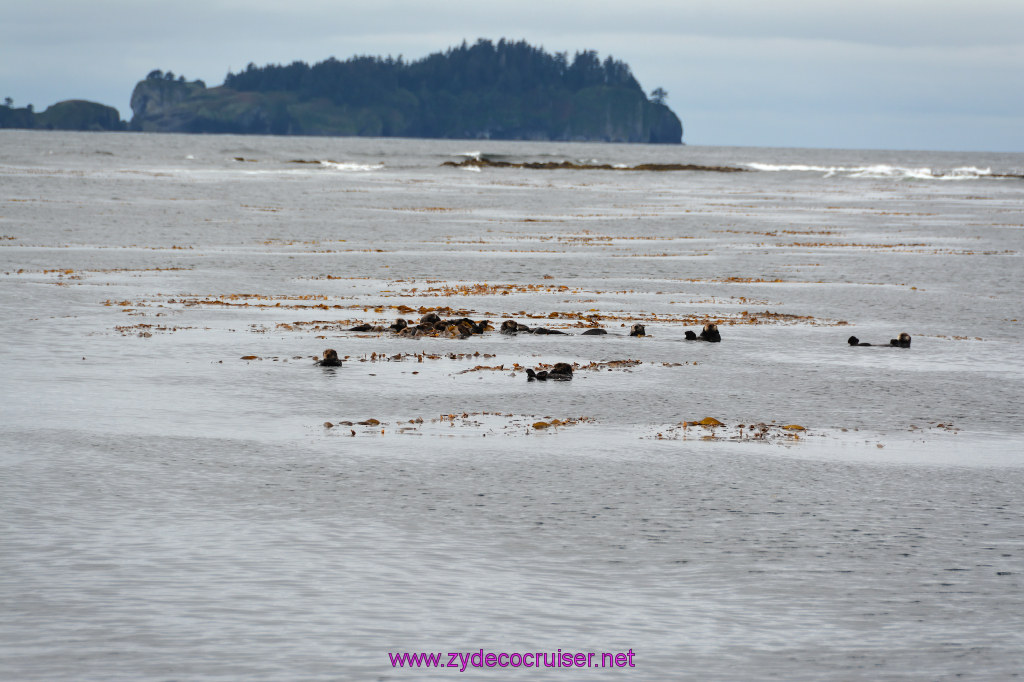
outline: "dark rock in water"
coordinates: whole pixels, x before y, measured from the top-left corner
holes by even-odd
[[[581,334],[583,335],[604,335],[608,333],[605,329],[595,328],[593,329],[589,329]]]
[[[326,349],[323,354],[323,358],[317,364],[323,367],[338,367],[342,366],[342,362],[339,358],[337,352],[333,349]]]
[[[632,325],[629,335],[637,337],[642,336],[646,336],[646,333],[644,325],[638,323]]]
[[[526,370],[528,381],[532,381],[536,380],[543,381],[549,380],[562,381],[567,381],[572,379],[573,372],[572,367],[569,363],[560,362],[555,364],[550,370],[545,370],[537,371],[530,369]]]
[[[535,170],[592,170],[665,172],[676,171],[712,172],[731,173],[748,172],[746,168],[731,166],[711,166],[691,164],[663,163],[643,163],[632,166],[626,166],[618,164],[597,164],[579,163],[567,160],[557,161],[518,162],[482,158],[469,158],[459,162],[451,161],[444,162],[442,166],[481,168],[485,167],[498,168],[517,168]]]

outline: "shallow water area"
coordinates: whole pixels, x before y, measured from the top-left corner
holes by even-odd
[[[446,679],[452,676],[546,679],[606,674],[554,668],[395,670],[388,652],[636,652],[631,679],[1010,679],[1024,667],[1024,451],[1019,303],[1024,284],[1024,156],[1010,155],[394,140],[0,132],[0,541],[0,664],[12,679]],[[495,330],[462,338],[348,331],[357,324],[387,325],[429,313],[490,321]],[[452,168],[443,162],[483,157],[521,163],[564,162],[621,169]],[[528,381],[525,369],[573,364],[572,381]],[[745,172],[624,170],[650,163],[737,167]],[[505,318],[565,334],[500,334]],[[707,322],[717,322],[722,343],[684,341]],[[327,347],[339,351],[341,368],[315,365]],[[887,346],[902,331],[913,336],[910,349]],[[877,345],[851,348],[849,335]]]

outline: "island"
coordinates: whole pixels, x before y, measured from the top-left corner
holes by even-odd
[[[298,61],[288,65],[249,66],[240,73],[229,73],[221,86],[208,88],[203,82],[155,70],[135,86],[131,99],[132,117],[128,129],[141,132],[401,137],[557,141],[591,141],[681,144],[683,124],[664,102],[666,94],[660,87],[647,96],[627,65],[610,57],[601,60],[595,51],[552,54],[524,42],[479,40],[409,62],[402,58],[358,56],[342,61],[333,58],[311,65]]]
[[[126,129],[126,123],[120,119],[119,112],[114,107],[83,100],[69,100],[56,103],[41,113],[36,113],[31,105],[16,108],[8,97],[0,107],[0,128],[15,128],[92,131],[120,131]]]

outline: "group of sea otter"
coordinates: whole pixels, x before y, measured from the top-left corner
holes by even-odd
[[[417,324],[413,325],[403,318],[399,318],[391,325],[387,327],[363,324],[352,327],[347,331],[360,332],[376,332],[391,331],[401,336],[415,337],[420,336],[443,336],[453,338],[466,338],[474,334],[480,334],[493,328],[488,320],[484,320],[476,322],[468,318],[463,318],[444,320],[436,313],[432,312],[424,315]]]
[[[898,338],[890,340],[888,344],[889,347],[909,348],[911,344],[911,338],[909,334],[905,332],[899,334]],[[850,336],[847,343],[851,346],[880,346],[884,344],[874,344],[862,342],[855,336]]]
[[[442,336],[452,338],[465,338],[494,329],[489,320],[474,321],[468,318],[443,320],[437,313],[432,312],[424,315],[417,324],[413,325],[401,317],[388,327],[363,324],[348,329],[355,332],[372,332],[392,331],[401,336]],[[573,370],[569,363],[560,362],[547,370],[526,369],[528,381],[541,380],[571,380]],[[500,333],[510,335],[523,333],[534,334],[566,334],[566,332],[542,327],[533,327],[508,319],[501,324]],[[684,340],[691,341],[720,342],[721,336],[716,324],[706,323],[699,334],[687,329],[684,334]],[[327,349],[317,364],[324,367],[339,367],[342,363],[334,349]],[[888,345],[892,347],[910,348],[911,336],[904,332],[895,339],[891,339]],[[629,336],[634,337],[647,336],[644,325],[637,323],[632,325]],[[849,346],[863,346],[882,345],[861,342],[855,335],[848,338]],[[605,335],[608,331],[598,328],[585,330],[581,335]]]
[[[358,332],[378,332],[391,331],[401,336],[415,337],[424,336],[437,336],[453,338],[463,338],[493,330],[490,320],[475,321],[469,318],[443,319],[435,312],[425,314],[415,325],[401,318],[387,327],[378,325],[362,324],[352,327],[347,331]],[[500,326],[500,333],[508,335],[524,334],[547,335],[566,335],[565,331],[543,327],[532,327],[508,318]],[[685,340],[720,342],[721,337],[716,325],[708,322],[703,328],[699,335],[689,329],[685,333]],[[631,326],[629,336],[634,337],[647,336],[644,325],[637,323]],[[585,331],[581,335],[607,335],[607,330],[599,328],[592,328]]]

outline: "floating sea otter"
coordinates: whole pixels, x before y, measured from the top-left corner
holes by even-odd
[[[898,338],[890,340],[888,346],[891,347],[910,348],[911,344],[911,337],[908,333],[904,332],[899,334]],[[855,336],[850,336],[847,343],[851,346],[865,346],[882,345],[862,342]]]
[[[644,325],[637,323],[632,325],[629,336],[633,337],[646,336],[646,333]]]
[[[507,318],[502,324],[500,328],[500,333],[509,335],[518,333],[521,331],[529,332],[529,328],[524,325],[521,325],[515,321]]]
[[[908,333],[904,332],[899,334],[898,339],[890,339],[890,346],[897,346],[903,348],[909,348],[911,344],[911,337]]]
[[[704,326],[699,336],[692,331],[688,330],[684,333],[685,340],[694,341],[721,342],[721,336],[717,328],[717,325],[713,323],[707,323]]]
[[[593,328],[587,330],[582,333],[582,335],[606,335],[607,333],[606,329],[597,328]]]
[[[526,333],[540,335],[565,335],[563,331],[539,327],[532,328],[524,324],[508,319],[503,322],[500,328],[500,332],[504,334],[512,335],[520,333]],[[489,322],[484,322],[489,325]]]
[[[323,359],[316,363],[323,367],[338,367],[342,366],[342,362],[337,353],[334,349],[326,349],[323,354]]]
[[[536,371],[530,368],[526,370],[528,381],[538,380],[543,381],[547,380],[566,381],[571,380],[573,375],[572,366],[567,363],[561,362],[556,364],[549,370]]]

